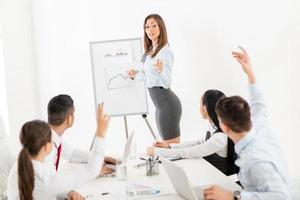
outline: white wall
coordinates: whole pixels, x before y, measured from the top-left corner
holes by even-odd
[[[4,137],[7,131],[8,123],[8,112],[7,108],[6,89],[5,77],[4,64],[3,57],[2,38],[2,32],[1,23],[0,26],[0,115],[1,121],[3,118],[5,133],[0,133],[0,138]]]
[[[172,89],[178,94],[183,106],[183,111],[181,127],[183,140],[199,137],[204,134],[207,124],[201,118],[198,111],[200,97],[205,90],[215,88],[222,90],[228,95],[238,94],[247,97],[247,81],[241,70],[231,57],[230,52],[240,45],[244,46],[250,53],[260,86],[264,91],[268,103],[270,115],[270,122],[282,143],[283,150],[286,154],[293,175],[300,175],[299,169],[300,163],[297,153],[300,149],[297,143],[300,138],[296,126],[300,119],[298,100],[300,96],[299,91],[299,55],[300,45],[299,41],[300,27],[299,3],[295,0],[286,1],[282,0],[272,0],[261,1],[257,0],[241,1],[236,0],[220,1],[174,1],[168,0],[151,2],[144,0],[123,1],[119,0],[104,1],[68,0],[61,1],[55,0],[32,0],[32,10],[28,9],[32,15],[33,39],[35,58],[34,63],[37,67],[37,92],[31,93],[38,95],[37,101],[41,107],[32,108],[41,118],[46,119],[46,105],[51,97],[60,93],[68,93],[74,98],[76,106],[76,120],[75,125],[66,136],[67,140],[82,148],[88,148],[95,128],[93,92],[89,50],[89,41],[107,40],[142,36],[142,25],[145,15],[152,13],[160,13],[165,20],[168,30],[170,43],[175,55],[175,60]],[[122,152],[125,134],[122,118],[113,118],[107,137],[108,147],[108,152],[116,154]],[[151,144],[151,137],[145,124],[140,116],[133,116],[129,118],[129,130],[135,129],[137,134],[138,150],[143,151],[147,145]],[[155,126],[153,106],[150,102],[150,123]],[[11,105],[17,104],[16,100],[12,100]],[[28,74],[35,71],[30,68]],[[10,23],[20,23],[15,20]],[[28,37],[25,41],[29,42]]]
[[[290,5],[290,14],[289,33],[287,37],[289,40],[289,49],[287,71],[285,88],[287,92],[280,95],[285,96],[285,100],[283,106],[286,110],[281,114],[277,113],[281,118],[285,127],[281,129],[282,133],[288,137],[288,141],[283,144],[288,153],[288,161],[291,169],[291,173],[299,175],[299,171],[300,161],[298,153],[300,149],[299,144],[299,130],[298,126],[300,121],[300,106],[299,102],[300,92],[300,82],[299,78],[300,70],[299,68],[300,64],[300,42],[299,38],[300,32],[300,17],[299,13],[300,7],[300,3],[298,2]],[[281,123],[279,121],[276,127],[281,127]]]
[[[0,3],[0,18],[2,26],[2,36],[3,54],[5,69],[5,80],[7,91],[7,103],[9,127],[8,133],[10,133],[8,138],[12,146],[12,150],[16,153],[18,150],[19,145],[18,136],[21,125],[26,121],[38,118],[38,108],[39,108],[37,95],[36,68],[34,60],[34,52],[32,40],[33,34],[31,30],[31,25],[30,0],[2,0]]]

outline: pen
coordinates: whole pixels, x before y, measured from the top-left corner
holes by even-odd
[[[108,192],[104,192],[102,193],[95,195],[97,194],[89,194],[84,197],[87,198],[98,196],[108,195],[110,193]]]
[[[142,162],[144,163],[140,163],[136,164],[136,167],[141,167],[146,165],[146,162]]]

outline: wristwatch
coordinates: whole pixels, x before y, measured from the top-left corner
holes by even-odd
[[[241,191],[234,191],[233,195],[234,199],[235,200],[240,200],[241,198]]]

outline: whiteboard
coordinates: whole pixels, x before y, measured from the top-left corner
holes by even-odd
[[[95,100],[96,105],[101,102],[104,102],[105,108],[105,112],[109,115],[114,116],[118,116],[142,114],[148,114],[148,108],[146,88],[146,83],[142,80],[132,79],[128,77],[126,71],[135,68],[140,65],[140,61],[143,55],[141,38],[131,38],[133,39],[128,39],[104,41],[90,42],[90,48],[93,80]]]

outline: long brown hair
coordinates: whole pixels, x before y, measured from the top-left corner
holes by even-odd
[[[33,166],[31,161],[31,157],[37,156],[42,147],[49,142],[51,142],[51,130],[49,126],[46,122],[38,120],[34,120],[25,123],[22,127],[20,133],[20,141],[23,147],[19,154],[18,161],[18,178],[19,194],[20,200],[32,200],[33,198],[32,194],[34,187],[34,173]]]
[[[157,14],[151,14],[147,16],[144,21],[144,50],[146,55],[151,55],[151,56],[152,58],[156,56],[156,55],[160,50],[163,47],[168,43],[167,32],[165,24],[161,16]],[[153,53],[151,54],[152,48],[153,50],[152,42],[148,37],[145,31],[145,28],[147,20],[151,18],[153,18],[157,23],[160,30],[160,35],[158,36],[157,47]]]

